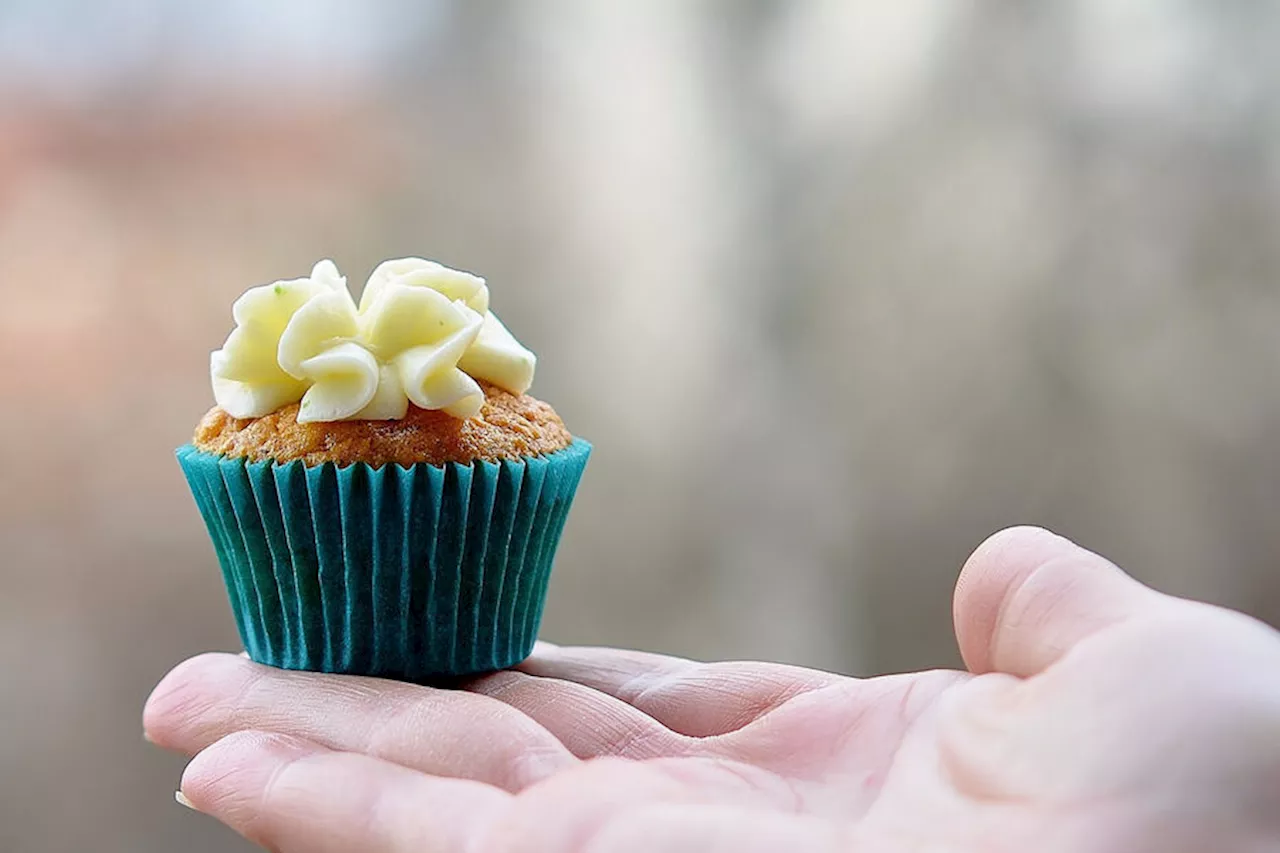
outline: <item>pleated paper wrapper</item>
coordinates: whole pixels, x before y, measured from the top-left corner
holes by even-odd
[[[188,444],[176,452],[214,545],[241,640],[253,661],[288,669],[370,675],[420,682],[500,670],[529,656],[537,635],[553,560],[572,500],[592,447],[578,438],[569,447],[546,456],[468,464],[384,466],[254,462],[205,453]]]

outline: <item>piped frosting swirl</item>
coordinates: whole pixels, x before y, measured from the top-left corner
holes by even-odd
[[[235,418],[257,418],[299,401],[298,422],[403,419],[410,404],[466,419],[477,414],[485,398],[476,380],[484,380],[515,394],[523,394],[532,383],[537,358],[517,341],[489,309],[489,291],[483,279],[421,258],[406,258],[382,262],[370,275],[357,306],[333,261],[320,260],[307,278],[279,281],[247,290],[232,306],[236,326],[221,349],[211,354],[211,378],[218,406]]]

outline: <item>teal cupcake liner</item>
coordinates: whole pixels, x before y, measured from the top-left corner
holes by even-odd
[[[592,446],[579,438],[568,447],[547,456],[466,464],[386,466],[253,462],[210,454],[187,444],[175,452],[213,542],[240,637],[251,659],[280,668],[378,676],[416,682],[495,671],[514,665],[530,655],[538,632],[550,570],[572,500]]]

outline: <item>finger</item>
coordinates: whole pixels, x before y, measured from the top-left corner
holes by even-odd
[[[468,684],[467,689],[510,705],[545,728],[579,759],[612,756],[639,759],[688,754],[693,748],[690,738],[672,731],[642,711],[618,699],[583,685],[567,681],[530,675],[522,672],[507,671],[489,675]]]
[[[211,815],[250,840],[278,853],[387,853],[466,850],[510,804],[511,795],[475,781],[430,777],[368,756],[331,751],[318,744],[276,733],[246,731],[227,736],[199,754],[183,773],[182,792],[195,809]]]
[[[703,663],[637,651],[584,647],[559,647],[541,643],[519,669],[530,674],[575,682],[618,698],[640,710],[673,731],[692,737],[710,737],[738,730],[800,694],[842,681],[842,676],[791,666],[750,662]]]
[[[982,544],[966,562],[956,586],[953,610],[958,645],[968,667],[973,673],[998,672],[1027,677],[1044,670],[1075,645],[1097,631],[1142,612],[1167,606],[1173,600],[1145,587],[1105,559],[1040,528],[1020,527],[999,532]]]
[[[514,792],[577,762],[574,757],[550,732],[509,705],[464,691],[435,689],[380,679],[295,672],[260,665],[233,655],[207,653],[179,665],[155,688],[144,710],[144,728],[155,743],[190,755],[234,732],[251,728],[300,737],[336,750],[364,753],[434,775],[474,779]]]

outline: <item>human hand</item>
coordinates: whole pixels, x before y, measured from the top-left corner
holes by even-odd
[[[441,690],[373,679],[284,672],[229,655],[202,655],[179,666],[158,685],[145,710],[146,731],[157,744],[194,755],[181,787],[192,805],[280,853],[428,851],[836,851],[1126,851],[1261,851],[1280,843],[1280,635],[1246,616],[1153,593],[1101,558],[1043,531],[1021,527],[992,536],[968,561],[956,587],[956,635],[970,673],[937,671],[859,680],[798,668],[756,663],[697,663],[637,652],[541,646],[519,670],[484,676],[460,690]]]

